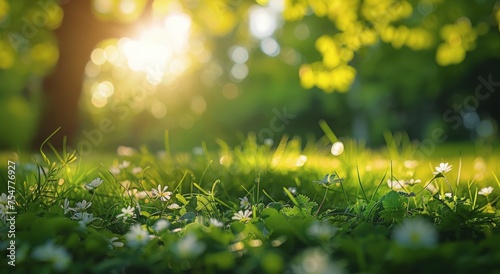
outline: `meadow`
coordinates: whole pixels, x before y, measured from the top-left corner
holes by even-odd
[[[233,147],[219,139],[214,148],[204,143],[188,152],[174,152],[166,134],[164,150],[154,151],[145,146],[136,148],[120,146],[115,153],[97,153],[83,157],[76,151],[58,151],[47,141],[37,154],[30,155],[2,153],[2,162],[15,161],[15,172],[3,173],[2,181],[15,180],[15,188],[2,188],[0,207],[2,215],[1,242],[2,258],[9,258],[9,242],[15,240],[15,268],[2,268],[2,273],[293,273],[468,273],[474,272],[497,273],[500,260],[497,200],[500,187],[498,167],[499,157],[466,143],[439,145],[423,159],[413,159],[423,150],[404,133],[386,134],[386,146],[380,149],[368,149],[361,141],[324,137],[318,140],[306,140],[285,136],[276,145],[270,141],[260,144],[254,134],[241,137],[241,144]],[[15,223],[9,222],[12,215],[8,211],[15,211]]]

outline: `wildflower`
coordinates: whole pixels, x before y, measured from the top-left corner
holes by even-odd
[[[63,204],[61,207],[63,208],[64,212],[64,214],[67,214],[69,212],[74,210],[74,209],[69,207],[69,201],[66,197]]]
[[[130,206],[126,207],[128,208],[123,208],[121,209],[122,213],[118,215],[117,216],[118,219],[122,219],[124,223],[127,219],[131,219],[136,217],[136,214],[134,212],[134,208]]]
[[[118,237],[113,237],[109,239],[108,240],[108,246],[110,249],[114,249],[116,247],[123,247],[124,245],[124,243],[116,241],[118,240]]]
[[[170,226],[170,222],[164,219],[159,219],[158,222],[157,220],[153,226],[153,229],[158,232],[162,231],[166,229]]]
[[[8,212],[8,207],[3,204],[0,204],[0,217],[2,217],[7,216],[9,211]]]
[[[172,248],[173,253],[177,255],[179,258],[186,259],[190,259],[195,258],[201,254],[205,249],[205,243],[198,241],[197,237],[193,234],[188,234],[182,238],[173,245]]]
[[[68,253],[64,247],[58,246],[51,242],[49,242],[44,245],[38,246],[33,250],[32,255],[33,258],[40,261],[51,262],[53,267],[56,271],[63,271],[67,269],[71,263],[71,257]]]
[[[337,228],[325,221],[323,222],[316,221],[312,223],[312,224],[308,229],[307,231],[308,235],[314,238],[322,240],[327,240],[331,238],[336,232]]]
[[[406,219],[400,224],[394,228],[393,235],[393,239],[399,244],[403,246],[411,248],[428,247],[432,247],[437,244],[438,236],[437,232],[433,225],[427,221],[419,217],[411,219]]]
[[[144,245],[149,241],[150,237],[150,236],[146,229],[142,228],[139,224],[134,224],[136,225],[131,226],[129,232],[126,233],[125,237],[128,245],[132,247],[139,247]]]
[[[406,187],[406,182],[402,180],[393,180],[389,179],[387,182],[389,187],[393,190],[400,190],[404,188],[405,185]]]
[[[434,174],[443,174],[448,172],[451,171],[452,167],[452,165],[450,165],[447,163],[439,163],[441,164],[437,167],[436,168],[436,172],[435,170]]]
[[[76,212],[83,212],[91,206],[93,204],[90,202],[86,202],[88,201],[84,200],[81,202],[77,202],[76,206],[73,210]]]
[[[5,205],[9,204],[8,203],[8,197],[6,193],[2,193],[0,196],[0,204]]]
[[[343,274],[346,273],[343,265],[337,262],[331,260],[331,256],[325,251],[319,247],[306,249],[293,259],[292,264],[293,273],[302,273],[306,274],[327,273]]]
[[[116,175],[120,174],[121,171],[119,167],[113,166],[109,168],[109,172],[114,175]]]
[[[325,185],[327,186],[333,183],[342,182],[342,178],[334,179],[338,176],[335,174],[326,174],[322,180],[318,181],[312,181],[321,185]]]
[[[168,187],[168,186],[163,187],[163,190],[161,184],[160,186],[159,184],[157,189],[152,188],[152,193],[153,197],[159,197],[162,202],[168,201],[171,197],[172,192],[167,191]]]
[[[117,149],[117,154],[120,156],[133,156],[135,154],[136,150],[134,148],[125,146],[119,146]]]
[[[409,179],[411,180],[407,180],[406,183],[407,185],[411,186],[415,185],[422,182],[420,181],[422,180],[418,179],[414,180],[416,179]]]
[[[177,203],[173,203],[168,206],[167,207],[167,208],[172,210],[176,210],[181,208]]]
[[[239,198],[240,200],[240,208],[245,209],[247,209],[251,207],[251,203],[249,201],[247,197],[243,197],[245,198]]]
[[[130,166],[130,162],[128,161],[123,161],[122,163],[118,165],[118,168],[121,169],[125,169]]]
[[[135,167],[131,170],[132,174],[136,175],[142,172],[144,170],[140,167]]]
[[[251,219],[250,217],[252,213],[253,212],[247,209],[244,212],[241,210],[236,213],[233,214],[235,215],[231,218],[234,220],[237,220],[243,222],[247,222]]]
[[[493,190],[493,187],[489,186],[489,187],[482,188],[478,193],[480,195],[487,196],[491,194]]]
[[[76,220],[78,220],[78,223],[81,225],[79,226],[85,227],[91,223],[95,219],[93,215],[85,212],[76,212],[71,218],[71,219]]]
[[[338,156],[343,153],[344,149],[344,146],[342,142],[338,141],[334,143],[331,148],[331,152],[334,156]]]
[[[103,181],[102,179],[98,177],[90,182],[89,184],[85,184],[84,186],[87,190],[92,191],[96,189],[101,185]]]
[[[225,224],[224,223],[214,218],[210,218],[209,222],[211,223],[209,224],[215,227],[221,227]]]

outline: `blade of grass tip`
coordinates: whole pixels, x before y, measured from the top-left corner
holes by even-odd
[[[366,201],[368,201],[368,199],[362,183],[361,180],[360,175],[359,168],[360,167],[356,166],[357,172],[358,181],[361,188],[361,190]]]
[[[458,187],[461,174],[462,159],[461,150],[459,153],[459,163],[458,172],[456,185],[456,189],[458,192]]]
[[[51,143],[48,143],[48,145],[58,160],[62,163],[64,163],[64,160],[59,153]]]
[[[283,187],[284,192],[285,192],[295,206],[299,207],[299,205],[297,201],[293,195],[286,187]]]
[[[58,128],[44,140],[40,146],[39,151],[40,149],[40,153],[45,162],[49,163],[49,160],[45,153],[43,152],[43,148],[46,143],[62,128],[60,127]]]
[[[173,191],[174,193],[177,189],[181,188],[179,192],[182,193],[182,183],[186,177],[187,176],[187,172],[189,171],[185,171],[182,178],[181,179],[177,185],[174,189]]]
[[[209,168],[213,162],[213,160],[210,160],[207,166],[204,170],[200,178],[200,184],[201,186],[204,177]]]
[[[417,193],[415,194],[417,195],[427,188],[435,179],[439,178],[444,177],[441,173],[436,174],[426,185],[425,185],[423,189],[422,189]]]
[[[385,179],[385,178],[387,174],[387,170],[384,174],[382,179],[381,179],[370,199],[370,201],[373,200],[379,188]]]
[[[494,172],[493,170],[492,173],[492,174],[496,182],[500,189],[500,182],[498,178]]]
[[[262,191],[266,197],[267,197],[273,202],[277,202],[263,189]]]
[[[321,119],[319,122],[319,125],[320,127],[328,138],[332,144],[336,142],[338,139],[337,137],[329,126],[325,120]]]

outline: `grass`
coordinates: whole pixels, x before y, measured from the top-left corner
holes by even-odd
[[[94,153],[85,159],[70,151],[56,152],[46,143],[38,154],[27,156],[2,154],[3,162],[16,159],[15,220],[15,266],[2,267],[1,273],[182,273],[400,273],[439,273],[443,272],[466,273],[482,270],[493,274],[500,261],[500,238],[497,209],[499,183],[498,156],[470,152],[462,153],[459,145],[448,147],[440,146],[423,161],[411,160],[418,147],[403,134],[387,134],[387,148],[372,151],[359,141],[343,140],[345,151],[337,157],[330,154],[331,138],[305,141],[285,136],[280,143],[273,146],[258,144],[254,135],[249,135],[239,146],[231,147],[221,140],[217,141],[217,149],[207,149],[206,144],[188,153],[172,152],[167,142],[165,151],[150,151],[147,147],[135,148],[121,147],[116,155]],[[4,259],[9,253],[9,224],[4,216],[2,220],[0,244]],[[441,162],[448,162],[452,167],[450,172],[434,173]],[[0,191],[7,194],[1,204],[7,206],[8,191],[6,187]],[[489,195],[482,189],[490,186],[494,189]]]

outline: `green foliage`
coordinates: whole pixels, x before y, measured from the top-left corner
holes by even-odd
[[[218,273],[282,273],[288,271],[304,271],[304,262],[316,262],[323,272],[374,273],[397,273],[403,268],[416,273],[441,273],[445,265],[456,272],[492,266],[500,254],[497,247],[498,241],[497,192],[467,197],[471,185],[457,185],[452,196],[428,191],[403,192],[379,183],[389,165],[373,171],[377,180],[368,180],[370,175],[353,166],[355,154],[342,154],[333,160],[342,159],[343,165],[335,168],[344,175],[341,181],[337,173],[322,184],[325,172],[335,166],[335,161],[323,166],[316,164],[304,165],[297,174],[287,164],[299,154],[304,153],[298,146],[284,147],[279,162],[266,166],[260,161],[277,153],[261,148],[251,138],[239,148],[224,147],[219,151],[206,151],[208,155],[191,155],[190,161],[176,155],[154,156],[146,148],[127,156],[114,156],[115,160],[98,157],[98,162],[75,160],[75,153],[40,150],[35,169],[19,168],[18,181],[16,228],[17,265],[12,273],[52,272],[60,268],[69,273],[109,273],[115,271]],[[245,163],[245,169],[234,170],[231,165],[206,165],[207,161],[222,154],[233,157],[232,165]],[[320,148],[315,151],[310,143],[308,161],[322,163],[333,159]],[[452,179],[450,173],[432,174],[416,169],[415,174],[431,177],[430,184]],[[8,245],[8,223],[2,214],[0,246]],[[52,250],[55,260],[38,255],[43,248]],[[103,178],[102,183],[92,180],[97,176]],[[364,192],[358,190],[362,178]],[[494,175],[485,182],[496,182]],[[367,158],[363,159],[367,165],[373,164]],[[346,141],[346,152],[354,149],[348,146]],[[397,171],[399,162],[392,163]],[[231,171],[231,176],[220,175]]]

